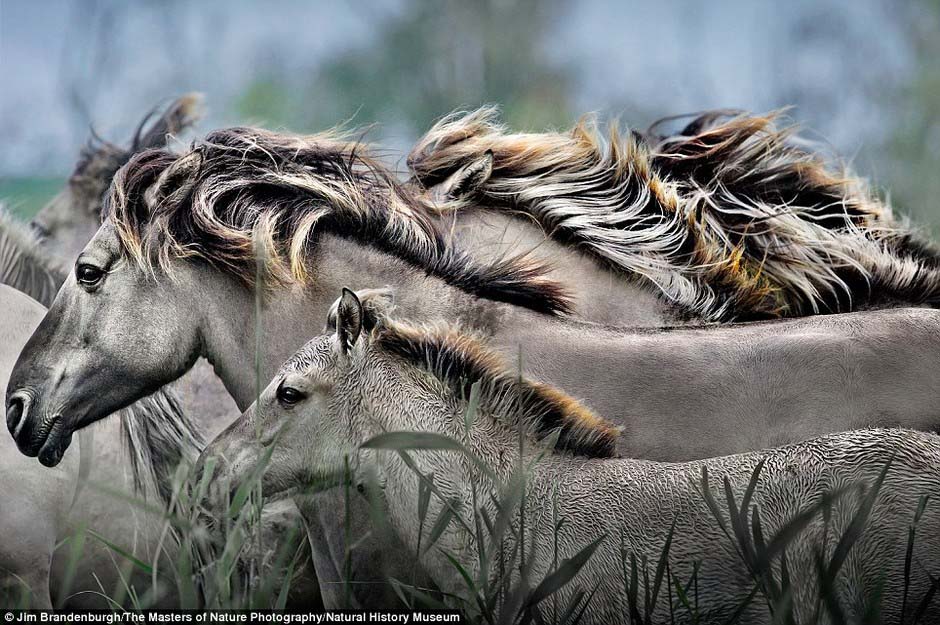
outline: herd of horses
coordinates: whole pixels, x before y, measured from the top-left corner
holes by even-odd
[[[159,574],[181,549],[159,511],[174,505],[174,474],[181,463],[210,473],[215,484],[238,485],[259,475],[266,502],[261,531],[273,545],[302,523],[310,555],[292,586],[292,602],[328,607],[394,607],[403,595],[391,580],[420,580],[439,597],[463,596],[488,580],[548,580],[563,561],[582,563],[552,598],[578,607],[584,623],[624,623],[640,612],[676,621],[673,592],[631,598],[627,554],[651,560],[668,551],[669,580],[696,578],[696,622],[772,622],[774,611],[748,597],[786,585],[793,622],[827,621],[835,609],[861,619],[875,594],[884,621],[936,618],[940,552],[940,441],[937,437],[940,351],[940,251],[901,220],[863,183],[806,144],[777,117],[720,112],[698,115],[673,132],[601,133],[588,121],[565,133],[512,134],[490,107],[444,118],[416,143],[402,177],[362,142],[335,132],[309,136],[244,127],[215,130],[185,146],[169,143],[196,121],[196,97],[186,96],[144,119],[127,148],[96,139],[85,149],[68,184],[26,227],[7,215],[0,223],[0,385],[5,386],[8,437],[0,448],[0,581],[5,598],[26,595],[35,607],[114,607],[131,593],[156,606],[178,606],[178,590]],[[507,513],[498,495],[517,479],[526,466],[521,499],[487,551],[474,527]],[[758,567],[736,540],[743,520],[767,558]],[[158,513],[89,486],[96,482],[141,495]],[[742,504],[722,523],[711,490]],[[530,592],[526,609],[552,620]],[[146,575],[122,554],[153,565]],[[306,488],[333,480],[349,488]],[[822,562],[838,558],[832,579]],[[376,528],[376,507],[389,527]]]

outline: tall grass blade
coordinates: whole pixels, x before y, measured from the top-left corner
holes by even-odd
[[[466,451],[465,447],[457,441],[445,435],[428,432],[392,431],[378,434],[360,445],[363,449],[376,449],[397,451],[404,450],[435,450]]]
[[[454,508],[460,503],[456,501],[452,501],[450,506],[445,506],[442,510],[434,524],[429,535],[428,540],[424,548],[425,552],[436,544],[440,538],[450,525],[455,516]]]
[[[66,564],[65,572],[61,586],[58,590],[56,598],[56,605],[60,606],[64,604],[69,595],[73,584],[79,561],[84,549],[85,535],[86,527],[82,523],[71,537],[68,544],[68,557]]]
[[[668,558],[675,531],[678,515],[676,515],[669,529],[659,560],[655,574],[649,603],[646,607],[647,615],[648,620],[651,617],[657,603],[660,590],[663,578],[668,562]]]
[[[466,409],[464,413],[464,421],[465,431],[469,434],[476,419],[479,407],[481,386],[482,381],[477,379],[471,386]]]
[[[131,553],[107,539],[98,533],[90,529],[85,529],[86,533],[105,545],[114,552],[122,556],[143,572],[149,575],[152,573],[152,567],[136,557]]]
[[[937,591],[940,586],[940,578],[935,578],[932,576],[928,576],[932,584],[925,595],[921,600],[915,612],[913,622],[915,625],[921,622],[927,610],[931,604]]]
[[[532,592],[527,602],[528,606],[534,606],[546,598],[558,591],[573,580],[594,554],[597,549],[606,538],[606,535],[602,535],[570,558],[563,559],[560,563],[558,568],[545,577]]]
[[[752,603],[760,588],[759,584],[755,584],[751,591],[725,622],[724,625],[733,625],[738,622],[744,612],[750,605]]]

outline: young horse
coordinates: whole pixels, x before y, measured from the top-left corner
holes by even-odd
[[[606,146],[593,124],[584,121],[568,134],[510,134],[499,124],[495,108],[484,108],[468,114],[447,116],[416,144],[408,160],[414,183],[440,212],[466,247],[498,255],[509,249],[532,249],[535,257],[559,260],[554,277],[571,288],[581,316],[613,325],[659,325],[692,319],[715,321],[743,320],[857,310],[898,305],[935,305],[940,297],[940,253],[897,220],[861,179],[831,168],[794,136],[793,128],[780,129],[774,124],[779,115],[755,116],[706,113],[676,136],[621,136],[614,125]],[[618,310],[625,282],[635,285],[629,304]],[[614,299],[596,294],[613,289]]]
[[[288,360],[251,408],[204,451],[203,457],[221,458],[218,480],[236,485],[261,467],[266,495],[302,491],[306,485],[331,479],[352,466],[355,481],[381,504],[395,533],[444,591],[478,601],[464,579],[497,581],[501,562],[508,569],[526,567],[531,588],[561,562],[599,538],[601,544],[572,582],[559,591],[558,604],[565,607],[577,591],[593,592],[584,621],[601,624],[629,622],[627,566],[620,548],[657,562],[670,531],[669,574],[684,585],[698,565],[697,610],[705,622],[725,621],[741,605],[755,584],[730,533],[722,531],[701,490],[703,470],[752,505],[767,539],[800,513],[813,509],[828,493],[858,483],[872,484],[890,462],[865,528],[851,528],[855,503],[837,499],[828,522],[820,508],[785,547],[796,622],[811,622],[822,592],[837,600],[850,620],[861,617],[874,593],[880,596],[883,622],[900,622],[905,596],[911,609],[932,590],[940,554],[940,514],[931,505],[919,521],[910,579],[905,579],[904,566],[909,527],[921,496],[940,496],[940,437],[901,430],[869,430],[838,434],[763,452],[678,464],[613,458],[617,429],[556,389],[521,378],[496,354],[453,328],[426,329],[386,321],[368,330],[368,313],[348,290],[339,303],[335,333],[315,338]],[[506,493],[518,467],[531,467],[523,502],[527,565],[520,565],[513,536],[487,546],[472,532],[479,505],[491,520],[501,518],[495,503]],[[468,457],[441,442],[409,451],[407,457],[367,441],[390,433],[417,432],[439,433],[461,444],[470,456],[485,460],[492,474],[481,471]],[[827,592],[821,586],[817,557],[828,563],[843,532],[862,530],[850,561]],[[435,519],[449,505],[462,520],[447,524],[432,548],[427,548],[433,528],[419,519],[422,479],[433,476],[427,519]],[[761,601],[752,601],[739,617],[743,623],[769,623],[773,619]],[[641,589],[638,610],[666,620],[673,593],[661,592],[657,603],[644,607]],[[395,577],[407,582],[415,562],[403,562]],[[479,385],[472,421],[466,417],[474,383]],[[779,554],[771,562],[770,575],[780,584]],[[488,570],[480,571],[480,550],[487,549]],[[934,603],[926,620],[940,618],[940,610]],[[763,465],[755,488],[750,479],[759,463]],[[545,619],[551,618],[547,601],[539,606]]]

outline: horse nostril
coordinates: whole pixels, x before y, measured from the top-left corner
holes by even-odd
[[[25,418],[26,408],[26,402],[24,397],[15,395],[8,400],[7,406],[6,419],[8,429],[11,435],[15,438],[19,431],[19,427]]]

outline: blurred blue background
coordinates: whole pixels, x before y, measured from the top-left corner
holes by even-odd
[[[898,210],[940,233],[940,0],[915,0],[905,3],[876,0],[758,3],[748,1],[635,3],[600,0],[565,2],[525,0],[376,0],[347,3],[301,0],[274,2],[237,1],[0,0],[0,199],[26,216],[48,198],[69,172],[92,125],[105,138],[124,141],[145,111],[170,97],[195,89],[207,95],[208,115],[200,129],[238,122],[314,132],[347,120],[353,125],[380,123],[370,136],[400,150],[438,117],[454,109],[498,102],[512,127],[530,130],[567,127],[587,111],[642,129],[659,117],[722,106],[762,112],[791,105],[790,117],[805,126],[810,137],[828,143],[888,195]]]

